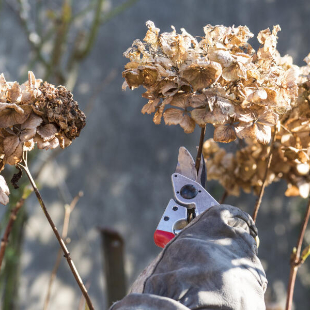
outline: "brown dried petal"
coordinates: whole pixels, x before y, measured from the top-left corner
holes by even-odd
[[[161,83],[159,90],[159,94],[160,93],[164,96],[171,95],[169,96],[173,96],[178,90],[178,85],[174,82],[168,80],[168,81]]]
[[[156,112],[154,115],[153,120],[153,122],[157,125],[159,125],[161,122],[162,117],[163,113],[163,109],[161,109],[161,106]]]
[[[44,141],[39,135],[35,135],[37,136],[34,139],[35,143],[36,142],[39,149],[43,149],[47,150],[57,148],[59,145],[59,141],[56,136],[50,140],[48,140]]]
[[[8,196],[10,193],[9,189],[5,180],[3,176],[0,175],[0,203],[4,205],[5,205],[9,202],[9,198]]]
[[[10,104],[0,103],[0,127],[3,128],[10,127],[17,124],[21,124],[26,121],[27,117],[28,118],[31,111],[31,107],[27,106],[22,108],[18,106],[15,104]]]
[[[0,76],[0,91],[5,91],[7,86],[5,78],[3,73],[1,73]]]
[[[234,63],[234,59],[230,52],[226,50],[216,50],[215,48],[215,51],[210,53],[209,58],[212,62],[213,61],[220,63],[223,67],[229,67]]]
[[[290,160],[297,160],[302,163],[305,163],[309,161],[309,156],[303,151],[293,147],[287,147],[284,151],[284,156],[288,158]]]
[[[36,128],[28,128],[30,129],[25,129],[21,132],[20,137],[19,136],[21,142],[23,142],[27,141],[31,139],[35,136],[36,132]]]
[[[240,78],[246,78],[246,71],[240,64],[236,63],[235,64],[229,67],[223,69],[222,76],[226,81],[234,81],[239,79]]]
[[[252,123],[248,123],[240,122],[239,125],[235,126],[235,131],[238,138],[243,139],[247,138],[254,139],[256,138],[256,125]]]
[[[294,196],[299,196],[299,190],[297,186],[290,184],[288,184],[288,187],[286,191],[285,192],[285,196],[289,197]]]
[[[216,107],[212,110],[214,111],[207,112],[204,118],[204,122],[206,123],[210,123],[214,125],[218,125],[228,123],[229,121],[230,120],[228,115],[222,113],[222,110],[218,107]]]
[[[21,104],[27,104],[32,103],[33,99],[32,92],[30,91],[22,91],[21,102]]]
[[[155,67],[147,66],[143,69],[142,74],[143,72],[143,85],[147,87],[152,85],[157,81],[158,75],[158,69]]]
[[[190,106],[193,108],[199,108],[205,106],[206,106],[207,102],[207,98],[205,94],[192,94],[190,98],[189,97],[190,102]]]
[[[57,134],[57,129],[55,125],[51,124],[48,124],[37,128],[37,132],[43,140],[44,142],[48,141],[52,141],[50,140],[54,139],[56,132]],[[45,148],[44,146],[43,148]]]
[[[127,83],[131,89],[134,88],[139,87],[143,82],[143,75],[141,71],[139,70],[127,70],[123,71],[122,75],[125,79]]]
[[[184,130],[185,133],[192,133],[194,131],[195,127],[195,122],[188,114],[184,114],[182,120],[181,119],[180,125]]]
[[[43,121],[41,117],[40,117],[34,113],[31,113],[31,114],[26,121],[22,124],[21,125],[21,129],[27,129],[34,128],[34,129],[38,127],[42,122]]]
[[[285,88],[291,88],[297,85],[297,79],[300,73],[299,67],[294,65],[295,66],[293,66],[285,72],[284,78],[282,81],[282,86]]]
[[[72,141],[65,136],[64,135],[60,135],[56,137],[58,138],[60,147],[63,149],[71,145]]]
[[[12,86],[7,92],[7,99],[11,102],[17,102],[19,99],[20,101],[21,91],[19,84],[16,82],[14,82]]]
[[[142,111],[141,109],[142,114],[146,114],[144,113],[150,114],[154,112],[155,112],[156,108],[156,107],[160,101],[160,98],[158,98],[154,100],[149,100],[148,103],[143,106]]]
[[[229,125],[219,125],[221,126],[217,126],[214,131],[214,141],[218,142],[227,143],[234,141],[237,137],[234,129],[233,126]]]
[[[215,105],[219,107],[220,108],[222,113],[229,116],[233,116],[235,113],[235,108],[231,101],[225,98],[221,97],[217,97],[216,100]]]
[[[184,109],[188,107],[189,107],[189,96],[186,94],[176,94],[175,96],[174,94],[172,101],[170,103],[171,106],[175,106]]]
[[[206,108],[202,108],[204,109],[195,109],[190,112],[191,114],[192,119],[200,126],[204,126],[206,125],[205,118],[207,114],[207,112]]]
[[[182,110],[171,108],[170,108],[165,111],[163,117],[164,115],[164,120],[166,125],[175,125],[180,124],[181,120],[182,120],[184,111]]]
[[[122,90],[124,91],[128,88],[126,87],[130,87],[129,86],[126,80],[125,80],[122,85]]]
[[[220,148],[218,144],[212,139],[209,139],[205,141],[203,145],[203,155],[205,159],[209,158],[212,155],[217,152]]]
[[[22,143],[19,143],[17,147],[13,153],[9,156],[8,156],[6,160],[7,164],[11,165],[15,165],[19,162],[21,161],[23,153],[23,148]]]
[[[4,153],[6,157],[8,157],[12,155],[15,151],[20,143],[18,136],[13,135],[5,138],[3,142],[4,149]]]
[[[164,117],[165,124],[170,125],[175,125],[179,124],[184,130],[185,133],[191,133],[194,131],[195,125],[195,121],[186,113],[182,110],[171,108],[170,108],[165,111],[163,115]]]
[[[148,28],[148,30],[144,39],[144,41],[152,45],[155,47],[157,47],[153,45],[156,45],[157,43],[160,30],[160,29],[155,27],[155,25],[152,21],[148,21],[147,20],[146,25]]]
[[[267,111],[262,114],[259,115],[257,122],[258,123],[270,126],[274,126],[276,123],[278,119],[278,115],[275,113],[271,111]]]
[[[264,144],[266,144],[270,142],[271,138],[271,127],[267,125],[264,125],[260,123],[256,123],[255,130],[256,128],[256,139],[260,142]]]
[[[267,92],[263,89],[249,89],[248,97],[245,99],[249,102],[258,103],[262,101],[263,100],[267,99]]]
[[[188,81],[192,86],[194,90],[195,91],[199,89],[207,88],[217,81],[220,76],[222,72],[222,68],[220,64],[213,62],[209,62],[211,63],[199,64],[193,64],[191,65],[186,67],[181,73],[181,77],[182,77]]]

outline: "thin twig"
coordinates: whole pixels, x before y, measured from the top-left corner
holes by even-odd
[[[71,213],[75,207],[79,199],[83,196],[83,192],[80,191],[74,198],[72,201],[70,205],[65,205],[65,213],[64,220],[63,224],[62,237],[65,240],[67,238],[69,225],[70,217]],[[50,298],[52,287],[53,282],[56,277],[57,271],[59,267],[61,260],[62,254],[62,250],[63,249],[59,248],[57,255],[56,261],[51,274],[50,278],[47,292],[44,304],[44,310],[48,309],[48,306]]]
[[[299,237],[297,242],[297,246],[293,251],[291,260],[290,265],[291,265],[289,281],[288,285],[287,294],[286,306],[285,310],[290,310],[292,306],[295,282],[298,269],[300,266],[304,261],[300,256],[302,244],[309,219],[310,215],[310,199],[309,197],[307,209],[303,222]]]
[[[219,202],[219,204],[223,204],[228,196],[228,192],[229,191],[225,190]]]
[[[79,50],[75,50],[70,58],[68,69],[69,71],[72,67],[75,61],[84,59],[89,53],[96,39],[100,24],[100,18],[104,1],[105,0],[98,0],[97,5],[94,10],[94,17],[89,34],[88,39],[83,49]]]
[[[13,225],[17,217],[17,214],[20,209],[24,204],[25,199],[22,197],[17,203],[14,209],[12,211],[11,209],[9,221],[7,225],[5,230],[4,235],[1,241],[0,256],[0,271],[1,269],[1,268],[5,252],[8,241],[9,236],[13,227]]]
[[[201,159],[202,150],[203,146],[204,138],[206,130],[206,129],[205,125],[202,129],[201,127],[201,131],[199,145],[196,158],[195,163],[195,167],[197,171],[197,173],[198,173],[200,165]]]
[[[54,44],[50,60],[45,77],[45,80],[48,80],[53,73],[54,73],[56,77],[59,84],[65,84],[65,79],[61,70],[60,65],[63,52],[67,43],[67,36],[69,31],[71,19],[71,13],[72,7],[71,0],[63,0],[62,11],[61,10],[60,22],[56,30],[56,35],[54,40]]]
[[[31,28],[29,24],[29,19],[25,18],[24,9],[23,3],[19,0],[20,6],[20,10],[15,7],[12,3],[12,1],[6,0],[6,2],[8,6],[18,17],[23,29],[25,32],[28,41],[30,45],[36,53],[39,60],[45,67],[48,67],[48,64],[43,55],[41,49],[40,45],[33,41],[32,38],[35,34],[36,35],[40,38],[39,41],[41,41],[41,39],[38,34],[31,31]]]
[[[18,164],[25,172],[33,188],[42,209],[60,245],[73,275],[76,281],[79,286],[82,293],[90,310],[94,310],[94,308],[91,301],[86,288],[85,287],[81,278],[70,256],[70,254],[66,246],[64,241],[61,237],[57,229],[46,208],[44,202],[38,189],[34,181],[27,165],[27,163],[24,159],[22,164],[20,163]]]
[[[274,131],[271,139],[270,146],[269,154],[267,159],[267,163],[265,172],[262,185],[260,191],[256,204],[254,210],[252,218],[255,223],[257,216],[262,200],[262,196],[263,197],[269,170],[272,159],[272,153],[275,140],[276,130],[276,126],[274,126]]]
[[[112,19],[116,16],[120,14],[127,9],[135,4],[135,3],[140,0],[128,0],[113,9],[106,14],[102,19],[101,21],[101,25],[106,23]]]

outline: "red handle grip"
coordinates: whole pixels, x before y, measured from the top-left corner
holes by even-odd
[[[156,230],[154,234],[154,238],[155,244],[159,247],[164,248],[168,242],[169,242],[176,236],[172,233],[160,230]]]

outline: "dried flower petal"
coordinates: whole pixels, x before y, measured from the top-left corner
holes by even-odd
[[[3,176],[0,175],[0,203],[4,205],[8,204],[9,200],[9,198],[8,196],[10,193],[9,189],[5,180],[3,177]]]
[[[55,138],[55,134],[57,133],[57,128],[52,124],[49,124],[42,126],[37,129],[37,132],[43,140],[44,142],[49,141]]]
[[[142,111],[141,109],[142,114],[146,114],[144,113],[150,114],[154,112],[155,112],[157,106],[160,101],[160,98],[158,98],[154,100],[149,100],[147,104],[143,106]]]
[[[220,125],[216,127],[215,126],[214,135],[214,141],[219,142],[228,143],[233,141],[236,140],[237,137],[234,129],[233,126],[229,125]]]
[[[185,68],[181,73],[181,77],[187,80],[192,86],[194,90],[194,91],[205,88],[209,87],[214,83],[215,83],[220,76],[222,72],[222,68],[219,64],[214,62],[209,63],[193,64]]]

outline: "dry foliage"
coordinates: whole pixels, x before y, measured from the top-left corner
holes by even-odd
[[[258,35],[258,41],[262,44],[256,53],[252,46],[247,42],[253,35],[246,26],[233,27],[215,26],[208,25],[204,27],[205,36],[198,40],[183,29],[181,34],[177,34],[174,28],[172,32],[160,34],[153,22],[147,21],[148,30],[143,42],[135,40],[132,47],[123,54],[131,60],[125,67],[123,74],[125,80],[123,88],[128,86],[132,89],[142,85],[147,91],[142,95],[150,101],[143,107],[142,113],[154,114],[154,123],[159,124],[163,115],[165,123],[169,125],[179,124],[187,134],[193,132],[196,124],[202,127],[209,123],[215,125],[214,140],[220,142],[230,142],[239,138],[252,137],[263,143],[271,142],[271,129],[277,122],[280,115],[291,109],[292,105],[298,93],[297,80],[299,73],[299,68],[293,65],[288,57],[281,58],[276,49],[278,26],[275,26],[272,32],[268,29],[261,31]]]
[[[275,140],[272,150],[272,161],[267,176],[266,182],[269,184],[280,179],[286,180],[288,185],[285,196],[300,196],[304,198],[308,198],[310,191],[310,174],[309,176],[310,165],[310,75],[309,57],[306,57],[307,66],[299,68],[301,73],[298,78],[298,87],[299,95],[292,103],[292,108],[284,114],[280,116],[276,126],[273,130],[277,129]],[[203,152],[206,159],[208,171],[208,178],[218,180],[223,187],[232,195],[238,195],[241,187],[245,192],[249,192],[253,189],[255,194],[258,194],[263,182],[264,175],[266,168],[268,155],[270,151],[270,146],[261,144],[258,139],[248,138],[246,140],[247,145],[233,153],[228,152],[223,148],[221,148],[212,138],[205,142]]]
[[[308,197],[310,190],[309,161],[310,151],[310,55],[305,59],[307,66],[301,68],[293,64],[291,56],[281,57],[276,48],[279,26],[274,26],[272,32],[268,29],[260,31],[257,38],[261,46],[256,52],[247,41],[254,36],[246,26],[230,27],[208,25],[204,27],[204,37],[197,39],[181,28],[181,34],[177,34],[174,28],[172,32],[161,34],[152,21],[147,21],[148,30],[143,42],[135,40],[132,46],[123,54],[131,61],[126,64],[123,74],[125,80],[123,89],[129,86],[132,90],[141,85],[147,90],[142,96],[150,100],[142,109],[142,113],[154,114],[153,123],[160,124],[162,117],[167,125],[180,125],[187,134],[194,131],[196,124],[203,128],[208,123],[214,125],[214,137],[204,143],[204,155],[207,160],[208,178],[218,180],[231,195],[238,195],[241,187],[246,192],[253,190],[257,195],[262,185],[270,149],[268,144],[271,140],[273,130],[277,130],[274,146],[272,150],[273,155],[270,169],[267,176],[267,184],[282,178],[288,182],[287,196],[299,195],[304,198]],[[246,146],[233,153],[226,152],[216,142],[231,142],[237,139],[245,139]]]
[[[27,81],[21,85],[17,82],[6,82],[3,74],[0,75],[0,172],[4,169],[5,164],[11,165],[15,165],[21,161],[24,151],[31,151],[36,144],[39,149],[54,149],[58,147],[64,148],[70,145],[75,138],[79,136],[81,130],[85,125],[85,116],[83,112],[79,110],[77,102],[73,100],[72,94],[63,86],[56,87],[46,82],[42,83],[42,80],[36,79],[33,73],[29,72]],[[7,204],[9,191],[4,179],[0,175],[0,203]]]

